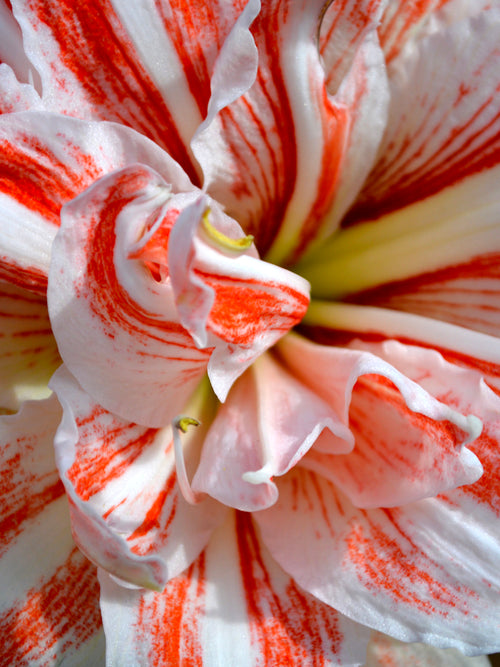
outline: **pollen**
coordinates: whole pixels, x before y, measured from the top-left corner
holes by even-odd
[[[189,426],[197,426],[201,424],[197,419],[185,416],[182,417],[178,417],[174,422],[174,426],[185,434],[188,430]]]
[[[248,235],[239,239],[232,239],[216,229],[208,220],[210,212],[210,208],[207,208],[202,218],[202,225],[203,229],[211,241],[215,242],[216,245],[232,252],[242,252],[248,249],[252,245],[254,238],[252,235]]]

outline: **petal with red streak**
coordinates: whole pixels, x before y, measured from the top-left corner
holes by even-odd
[[[456,23],[421,40],[403,56],[398,57],[397,69],[390,76],[391,102],[386,134],[380,148],[380,159],[373,170],[350,220],[371,219],[425,198],[468,177],[493,167],[500,162],[500,103],[498,93],[500,82],[500,57],[497,46],[500,27],[500,10],[481,11],[477,16]]]
[[[500,342],[498,337],[467,329],[463,327],[409,313],[374,307],[340,303],[334,304],[312,302],[307,315],[307,324],[303,331],[313,340],[328,345],[344,345],[356,340],[371,341],[382,341],[389,338],[413,345],[432,348],[439,351],[445,359],[452,363],[479,371],[494,389],[500,390]]]
[[[0,454],[2,474],[0,485],[0,529],[2,536],[0,555],[0,570],[2,574],[2,593],[0,607],[0,663],[7,665],[29,664],[39,667],[65,660],[72,664],[96,664],[103,659],[103,651],[96,570],[73,545],[69,524],[67,504],[55,465],[52,441],[61,413],[57,400],[52,397],[45,401],[25,402],[18,414],[0,417]]]
[[[360,351],[318,345],[291,335],[280,344],[279,351],[290,371],[334,408],[353,434],[355,445],[352,452],[334,456],[318,448],[303,459],[302,464],[326,476],[347,494],[355,506],[366,507],[395,506],[435,495],[451,488],[476,481],[483,472],[479,461],[465,445],[480,435],[481,422],[474,416],[464,416],[435,398],[379,357]]]
[[[121,579],[140,586],[161,590],[167,581],[186,568],[204,547],[213,529],[222,519],[225,509],[209,500],[194,508],[186,503],[177,487],[171,429],[146,428],[121,419],[95,404],[63,366],[50,381],[64,409],[64,417],[55,439],[58,468],[69,498],[73,532],[78,545],[91,560]],[[203,429],[185,446],[188,461],[195,454],[203,436]],[[185,408],[197,412],[192,403]]]
[[[206,113],[210,92],[210,77],[219,51],[242,10],[243,2],[184,3],[174,0],[145,0],[131,4],[108,0],[76,6],[71,0],[37,1],[13,0],[15,13],[22,27],[26,51],[40,72],[45,98],[53,110],[83,118],[110,120],[132,127],[161,145],[189,174],[195,182],[197,178],[197,166],[188,148],[192,136]]]
[[[260,253],[275,263],[290,264],[319,236],[328,234],[337,222],[323,220],[329,213],[336,192],[346,145],[363,143],[361,127],[366,120],[370,126],[364,137],[367,142],[365,169],[379,140],[383,124],[379,112],[384,106],[383,62],[376,56],[377,47],[365,50],[356,61],[338,98],[330,98],[325,87],[325,78],[317,47],[317,33],[324,2],[317,0],[312,3],[265,3],[251,28],[259,54],[259,66],[255,83],[246,93],[221,111],[210,129],[212,160],[209,191],[242,226],[246,233],[254,234]],[[358,112],[367,102],[369,96],[372,104],[372,117]],[[375,88],[378,88],[378,105],[374,103]]]
[[[100,574],[101,583],[103,619],[109,647],[108,660],[120,664],[132,655],[136,664],[158,665],[163,664],[216,666],[223,664],[247,667],[258,664],[299,667],[323,664],[353,667],[363,660],[368,638],[367,631],[303,591],[272,560],[260,540],[249,515],[238,513],[215,533],[207,548],[186,572],[170,582],[162,594],[146,593],[119,588],[107,575]]]
[[[137,243],[157,220],[163,218],[169,199],[178,189],[175,169],[168,184],[158,173],[142,165],[135,165],[103,178],[63,209],[61,230],[54,242],[48,295],[52,325],[61,355],[70,370],[97,402],[126,419],[149,426],[164,426],[178,414],[206,371],[210,350],[198,350],[190,335],[179,323],[169,279],[157,279],[134,253]]]
[[[500,482],[497,472],[500,465],[500,399],[498,389],[496,393],[485,383],[481,369],[459,367],[456,363],[456,359],[450,358],[453,363],[447,362],[439,352],[412,345],[402,344],[396,341],[387,340],[382,342],[369,342],[355,341],[352,345],[369,351],[383,358],[422,386],[438,399],[459,410],[477,415],[483,421],[483,432],[469,447],[477,455],[483,466],[484,472],[481,478],[473,484],[463,486],[453,491],[451,497],[459,495],[464,510],[470,502],[472,514],[478,511],[491,514],[496,517],[500,517]]]
[[[217,415],[206,436],[200,463],[193,480],[193,490],[207,493],[221,502],[245,511],[255,511],[273,504],[277,497],[277,488],[271,478],[284,474],[299,461],[323,432],[323,446],[329,446],[331,452],[343,453],[353,448],[352,434],[327,403],[298,381],[269,355],[263,355],[236,383]],[[329,437],[323,429],[328,429],[336,438]]]
[[[274,506],[255,515],[264,543],[277,561],[303,588],[356,621],[385,632],[403,641],[421,641],[440,648],[454,647],[469,655],[494,652],[499,646],[498,634],[500,611],[498,606],[500,541],[491,517],[464,510],[457,494],[453,495],[453,503],[439,498],[422,500],[400,508],[363,510],[355,508],[335,486],[317,474],[296,468],[278,482],[280,497]]]
[[[241,251],[231,249],[233,240],[238,238],[239,225],[222,215],[215,205],[210,205],[215,224],[209,223],[229,239],[229,247],[215,237],[211,238],[212,233],[198,233],[201,218],[208,205],[208,199],[200,198],[181,213],[170,235],[168,253],[168,268],[181,322],[191,334],[199,346],[205,347],[209,345],[214,348],[208,366],[209,377],[219,400],[224,401],[232,384],[256,358],[270,347],[302,319],[309,305],[309,287],[308,282],[288,270],[259,260],[254,247]]]
[[[0,389],[0,410],[17,410],[23,400],[46,397],[48,393],[47,384],[51,376],[61,362],[52,333],[45,300],[32,293],[0,281],[0,374],[2,383]]]
[[[39,292],[45,293],[52,241],[59,225],[61,207],[101,176],[115,169],[138,162],[149,164],[166,177],[180,181],[188,187],[189,180],[179,167],[160,149],[151,142],[129,129],[112,124],[85,122],[61,116],[34,111],[0,116],[0,209],[2,217],[2,233],[0,237],[0,278]]]
[[[389,0],[339,0],[329,4],[322,18],[319,37],[319,48],[326,74],[326,84],[330,93],[335,93],[346,74],[356,52],[366,38],[367,33],[376,28]]]

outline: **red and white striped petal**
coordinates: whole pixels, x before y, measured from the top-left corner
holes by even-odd
[[[55,439],[57,463],[69,499],[73,533],[77,544],[90,559],[124,581],[160,591],[167,581],[189,566],[206,544],[214,527],[224,519],[225,508],[208,499],[194,508],[184,500],[177,486],[171,428],[153,429],[130,423],[106,411],[86,394],[63,366],[50,381],[64,409],[64,417]],[[204,433],[203,429],[185,442],[185,457],[190,461],[197,452]],[[203,418],[195,403],[185,407]]]
[[[247,247],[252,238],[244,239],[238,225],[222,213],[217,205],[202,196],[182,212],[170,234],[168,250],[168,269],[181,322],[200,347],[214,347],[208,366],[208,373],[215,392],[223,402],[232,384],[258,356],[264,352],[301,320],[309,305],[309,283],[286,269],[259,260],[254,247]],[[199,224],[208,208],[213,222]],[[238,235],[243,243],[243,250],[238,245]]]
[[[61,413],[57,400],[53,397],[42,401],[25,402],[18,414],[0,417],[0,462],[2,473],[0,484],[0,529],[2,536],[0,552],[0,570],[2,574],[2,593],[0,601],[0,663],[7,665],[27,664],[41,667],[64,659],[70,664],[99,664],[103,656],[96,570],[74,546],[69,525],[67,504],[55,465],[52,441]]]
[[[390,73],[391,102],[386,134],[380,148],[380,158],[369,178],[356,208],[351,214],[349,221],[370,219],[428,197],[473,175],[493,167],[500,162],[500,103],[498,92],[500,81],[500,55],[497,47],[500,28],[500,10],[482,11],[476,16],[453,24],[422,39],[406,53],[398,58],[397,68]]]
[[[355,508],[335,486],[315,473],[296,468],[278,483],[280,495],[275,506],[254,515],[261,530],[263,542],[280,565],[306,590],[353,619],[404,641],[421,641],[441,648],[454,647],[469,655],[494,652],[499,646],[500,611],[498,606],[500,541],[490,517],[482,518],[463,510],[456,493],[452,503],[439,498],[422,500],[400,508],[363,510]]]
[[[336,99],[328,96],[317,46],[317,33],[324,2],[317,0],[307,3],[265,3],[251,28],[259,54],[259,67],[256,80],[250,90],[220,112],[210,129],[212,161],[209,192],[242,226],[247,233],[254,234],[260,253],[275,263],[288,264],[316,239],[319,227],[323,235],[328,234],[330,222],[323,229],[319,224],[329,211],[334,197],[345,148],[351,141],[351,130],[358,135],[355,141],[361,141],[359,129],[354,129],[363,114],[358,114],[358,105],[362,106],[373,91],[372,82],[379,79],[379,69],[384,67],[372,50],[360,54],[346,80],[342,94]],[[370,121],[373,137],[367,132],[368,156],[380,138],[379,110],[383,107],[383,95],[380,89],[380,102]]]
[[[131,130],[113,124],[85,122],[48,113],[28,112],[13,115],[7,114],[0,116],[0,160],[2,175],[0,186],[0,213],[2,217],[2,233],[0,237],[0,278],[39,292],[45,293],[52,241],[58,228],[61,207],[104,174],[128,164],[142,162],[150,165],[167,178],[173,174],[188,188],[189,180],[184,173],[160,148]]]
[[[53,328],[61,355],[68,367],[85,389],[102,406],[130,421],[152,426],[168,425],[183,409],[184,404],[206,371],[210,350],[198,350],[190,335],[179,323],[169,280],[157,279],[140,259],[135,259],[133,252],[150,227],[164,217],[173,193],[187,184],[178,181],[173,169],[168,183],[157,173],[145,166],[137,165],[114,173],[102,179],[63,209],[61,230],[54,243],[48,294],[49,309]]]
[[[335,93],[345,76],[356,52],[366,38],[368,32],[377,27],[389,0],[339,0],[329,4],[324,13],[321,23],[319,37],[319,48],[326,74],[325,82],[330,93]]]
[[[300,463],[327,477],[346,493],[354,504],[361,507],[392,507],[435,495],[451,488],[476,481],[483,473],[479,461],[465,445],[479,436],[482,426],[476,417],[463,415],[436,399],[379,357],[359,351],[314,344],[296,336],[290,336],[280,344],[279,351],[288,367],[295,375],[334,408],[351,431],[356,445],[352,452],[333,456],[323,447],[311,451]]]
[[[474,331],[452,324],[412,314],[381,308],[348,304],[339,304],[320,303],[312,301],[307,316],[307,323],[304,330],[311,339],[328,345],[342,345],[358,339],[365,341],[382,341],[388,338],[412,345],[432,348],[439,351],[445,359],[452,363],[479,371],[493,388],[500,390],[500,341],[497,337]]]
[[[454,324],[497,337],[500,330],[500,246],[498,250],[475,257],[470,261],[381,286],[352,296],[350,300],[359,303],[408,312]]]
[[[215,533],[207,548],[186,572],[170,582],[162,593],[146,593],[121,588],[104,574],[100,573],[102,614],[108,645],[107,658],[110,664],[120,664],[177,665],[184,666],[196,664],[212,667],[220,665],[236,665],[246,667],[257,665],[283,665],[312,667],[316,665],[351,667],[362,664],[368,639],[367,631],[305,592],[273,562],[261,541],[249,514],[238,513]]]
[[[367,651],[367,660],[364,667],[415,667],[415,665],[425,665],[425,667],[490,667],[491,664],[486,656],[470,657],[465,656],[456,649],[440,649],[420,643],[404,643],[380,633],[373,633]]]
[[[353,444],[352,434],[327,403],[299,382],[269,355],[262,355],[234,385],[225,404],[219,408],[217,415],[206,436],[199,465],[193,480],[193,489],[197,492],[205,492],[225,504],[246,511],[255,511],[271,505],[277,500],[277,488],[271,478],[284,474],[298,462],[322,434],[323,446],[328,446],[331,453],[351,451]],[[328,437],[327,428],[336,438]]]
[[[411,42],[415,42],[430,33],[442,30],[447,26],[466,17],[476,16],[486,10],[500,7],[498,0],[407,0],[403,2],[393,1],[388,3],[387,8],[383,15],[379,31],[387,62],[396,61],[401,52]]]
[[[45,300],[32,293],[0,281],[0,410],[16,411],[23,400],[47,397],[48,393],[47,384],[51,376],[61,362],[52,333]]]
[[[411,379],[417,382],[438,399],[461,411],[475,414],[483,421],[483,432],[469,447],[477,455],[483,466],[484,472],[482,476],[476,483],[461,487],[453,492],[450,497],[459,495],[464,509],[470,504],[470,510],[473,514],[477,512],[491,513],[493,522],[500,514],[500,481],[497,474],[500,463],[500,396],[484,382],[482,369],[464,368],[445,360],[441,354],[436,351],[416,346],[402,344],[394,340],[363,342],[358,340],[350,345],[372,352],[392,364]],[[487,375],[486,380],[491,380]]]
[[[22,27],[26,51],[40,73],[43,85],[44,97],[54,110],[82,118],[112,120],[132,127],[161,145],[189,174],[194,182],[197,178],[197,167],[188,147],[196,129],[206,114],[210,91],[210,79],[217,55],[243,8],[244,2],[222,2],[187,4],[173,0],[141,0],[132,4],[111,0],[94,1],[77,6],[70,0],[35,0],[13,0],[14,12]]]

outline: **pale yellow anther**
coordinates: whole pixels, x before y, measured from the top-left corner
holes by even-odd
[[[252,235],[248,235],[239,239],[232,239],[216,229],[208,220],[210,212],[208,207],[202,217],[202,226],[209,239],[211,240],[217,245],[227,250],[235,252],[242,252],[248,249],[252,245],[254,238]]]
[[[174,422],[174,426],[178,429],[185,433],[187,432],[189,426],[197,426],[201,424],[197,419],[185,416],[177,418]]]

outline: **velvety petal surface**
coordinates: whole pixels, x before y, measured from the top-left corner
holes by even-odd
[[[491,381],[489,376],[484,374],[481,368],[459,366],[456,359],[447,360],[437,351],[393,341],[363,341],[352,342],[355,347],[369,350],[386,360],[422,386],[434,396],[461,411],[477,415],[483,421],[483,429],[480,435],[469,447],[477,455],[483,466],[483,475],[476,483],[463,486],[453,492],[451,498],[459,494],[463,508],[470,506],[472,513],[491,514],[492,526],[497,522],[493,517],[500,516],[500,486],[497,473],[500,454],[500,396],[486,383]]]
[[[253,515],[261,530],[263,541],[279,564],[304,588],[351,618],[405,641],[419,641],[443,648],[453,646],[469,655],[490,653],[498,650],[500,621],[498,602],[500,583],[497,566],[500,555],[500,540],[491,516],[478,511],[473,513],[461,503],[459,495],[450,493],[446,499],[437,498],[427,499],[398,508],[364,510],[355,508],[335,486],[319,475],[296,468],[278,482],[280,496],[275,506]]]
[[[40,398],[48,396],[47,384],[51,376],[61,362],[52,333],[45,300],[35,294],[0,281],[0,410],[16,411],[23,400],[33,398]]]
[[[147,593],[122,588],[101,572],[101,605],[108,644],[108,664],[133,665],[207,665],[236,664],[242,667],[257,665],[297,666],[335,665],[347,667],[361,664],[364,658],[368,636],[368,631],[303,591],[276,565],[263,545],[249,515],[241,513],[233,514],[215,534],[206,549],[187,571],[169,583],[162,593]]]
[[[479,461],[465,445],[480,435],[481,422],[474,416],[464,416],[435,398],[379,357],[356,350],[318,345],[296,336],[290,336],[279,345],[279,352],[290,371],[334,408],[351,432],[355,445],[352,452],[333,455],[321,443],[301,463],[325,476],[341,488],[356,506],[364,507],[395,506],[435,495],[451,488],[476,481],[483,472]]]
[[[86,122],[53,114],[32,111],[13,115],[6,114],[0,117],[0,210],[2,217],[2,233],[0,239],[0,277],[35,291],[45,293],[50,256],[51,245],[60,222],[60,212],[62,205],[71,200],[102,175],[128,164],[144,162],[167,176],[175,171],[177,178],[188,184],[188,178],[166,155],[160,148],[131,130],[113,124]]]
[[[104,649],[99,610],[96,570],[78,550],[71,539],[66,498],[55,467],[52,441],[61,413],[57,400],[52,397],[42,401],[25,402],[17,415],[0,416],[0,458],[2,473],[0,485],[0,528],[1,532],[0,565],[2,592],[0,603],[0,662],[4,665],[32,665],[40,667],[63,660],[67,665],[103,664]]]
[[[225,404],[219,408],[217,415],[206,436],[200,463],[193,481],[194,491],[207,493],[223,503],[247,511],[255,511],[271,505],[277,500],[277,489],[272,477],[283,475],[301,459],[323,432],[322,441],[332,454],[351,451],[353,444],[352,435],[343,421],[325,401],[296,379],[267,353],[257,360],[231,390]]]
[[[107,412],[84,392],[64,367],[50,381],[64,409],[64,417],[55,439],[58,468],[69,499],[73,533],[77,544],[91,560],[123,580],[137,585],[160,590],[169,579],[176,576],[189,565],[206,544],[214,527],[221,521],[225,511],[223,507],[208,501],[193,508],[184,500],[177,486],[171,428],[155,429],[136,425]],[[202,431],[194,433],[194,439],[186,443],[184,456],[189,460],[196,452],[203,437]],[[199,414],[197,404],[190,403],[187,409]]]

